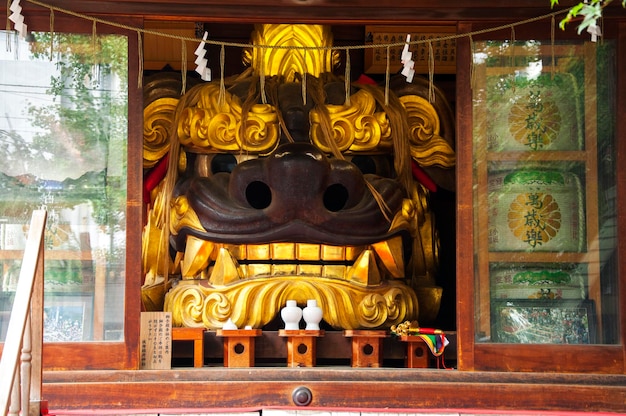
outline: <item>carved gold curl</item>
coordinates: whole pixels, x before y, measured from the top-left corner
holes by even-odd
[[[414,95],[407,95],[399,98],[407,113],[410,130],[410,146],[411,156],[422,166],[437,166],[445,168],[450,168],[454,167],[456,159],[454,151],[452,147],[444,138],[439,135],[440,131],[440,122],[439,117],[434,107],[424,98]]]
[[[278,121],[278,116],[274,107],[268,104],[256,104],[252,106],[244,125],[244,129],[237,131],[237,138],[240,148],[245,151],[259,153],[263,153],[273,149],[272,144],[277,144],[279,136]],[[244,131],[244,138],[241,137],[241,131]]]
[[[143,128],[143,166],[147,169],[152,167],[168,152],[170,143],[170,137],[172,132],[174,116],[177,104],[179,100],[175,98],[161,98],[154,101],[144,108],[143,117],[144,117]]]
[[[345,329],[360,329],[387,328],[406,319],[417,319],[418,311],[418,302],[415,293],[405,285],[397,281],[388,281],[376,286],[362,286],[350,284],[344,281],[306,276],[278,276],[248,280],[225,286],[213,287],[197,281],[182,281],[166,294],[164,310],[172,312],[173,326],[202,327],[219,330],[229,318],[240,328],[249,325],[255,328],[261,328],[276,317],[288,299],[294,299],[303,307],[309,299],[316,299],[323,311],[324,320],[333,327]],[[246,307],[233,307],[236,305],[246,305]]]
[[[239,98],[225,91],[220,95],[220,86],[212,84],[207,84],[198,91],[198,98],[197,105],[183,108],[179,117],[177,127],[178,139],[182,145],[200,151],[236,152],[241,150],[258,153],[268,153],[277,146],[279,137],[279,122],[275,107],[268,104],[254,104],[244,119]]]
[[[172,318],[175,326],[194,327],[202,326],[197,324],[198,322],[202,322],[203,315],[205,308],[205,300],[207,297],[201,291],[195,290],[185,290],[183,291],[177,290],[183,286],[179,285],[171,289],[166,295],[164,305],[164,311],[169,311],[168,302],[172,298],[170,295],[173,291],[179,292],[179,307],[172,311]]]
[[[185,227],[201,231],[206,231],[202,226],[198,217],[194,210],[189,206],[189,202],[185,196],[179,196],[171,201],[170,218],[170,233],[173,235],[177,235],[179,230]]]
[[[360,90],[352,95],[349,105],[326,105],[325,107],[329,115],[332,134],[331,140],[335,142],[339,151],[343,152],[347,150],[359,152],[378,149],[391,146],[391,129],[385,112],[376,112],[376,103],[374,98],[368,91]],[[331,148],[324,134],[322,114],[319,109],[312,109],[310,113],[311,131],[311,141],[323,151],[331,153]]]

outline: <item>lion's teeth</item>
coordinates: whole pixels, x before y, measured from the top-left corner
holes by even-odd
[[[297,267],[297,275],[304,276],[320,276],[322,273],[322,265],[306,264],[299,264]]]
[[[320,257],[322,261],[346,261],[346,250],[344,246],[340,246],[322,245],[321,248],[321,253]]]
[[[346,256],[346,261],[354,262],[366,248],[365,246],[346,246],[345,250]]]
[[[246,256],[247,260],[270,260],[271,258],[270,244],[259,244],[255,245],[247,245],[246,252]]]
[[[293,264],[273,264],[271,267],[271,275],[276,276],[280,276],[295,275],[297,272],[297,265],[292,263]]]
[[[373,244],[372,247],[376,253],[382,264],[392,277],[397,278],[403,278],[405,274],[404,269],[403,248],[401,236],[397,236],[392,239]]]
[[[184,278],[206,277],[207,272],[210,273],[210,283],[217,285],[224,285],[242,279],[267,276],[319,276],[327,278],[348,280],[366,285],[376,285],[382,281],[380,266],[384,268],[386,275],[395,278],[404,278],[404,262],[401,236],[395,237],[389,240],[367,246],[340,246],[285,242],[264,244],[237,245],[205,242],[190,235],[184,257],[180,262]],[[333,263],[354,262],[352,266]],[[306,262],[320,262],[317,264],[310,264]],[[213,266],[208,265],[215,262]]]
[[[254,264],[250,264],[246,265],[247,267],[247,275],[250,279],[251,277],[270,276],[271,274],[271,269],[272,265],[264,263],[259,264],[258,262]]]
[[[364,285],[376,285],[381,283],[381,276],[377,266],[375,260],[372,250],[365,250],[347,272],[347,279]]]
[[[347,266],[343,265],[323,265],[322,270],[322,277],[326,278],[335,279],[344,279],[347,271]]]
[[[220,244],[219,247],[223,247],[227,249],[233,258],[239,261],[244,260],[246,259],[247,249],[247,245],[241,244]]]
[[[230,283],[242,279],[241,271],[237,261],[235,260],[227,249],[222,247],[220,248],[209,280],[211,284],[216,286],[229,284]]]
[[[181,262],[181,273],[183,279],[192,279],[201,273],[201,271],[207,268],[209,264],[211,254],[215,245],[209,241],[201,240],[193,236],[189,235],[186,241],[186,248],[184,256]]]
[[[321,257],[320,252],[320,244],[296,243],[296,256],[299,261],[319,261]]]
[[[272,243],[270,247],[271,249],[271,256],[273,260],[292,260],[292,261],[297,259],[296,254],[296,247],[295,243],[280,242],[282,243]]]
[[[239,261],[246,260],[283,260],[316,261],[354,261],[366,248],[366,246],[341,246],[325,245],[302,243],[294,243],[283,242],[279,243],[252,245],[216,244],[216,247],[223,247],[227,248],[233,257]],[[211,260],[214,260],[218,250],[215,250]]]

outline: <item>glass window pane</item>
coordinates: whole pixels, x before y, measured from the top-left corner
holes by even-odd
[[[474,42],[473,49],[474,188],[476,265],[475,276],[476,298],[476,338],[478,342],[553,344],[613,344],[619,342],[616,256],[615,165],[615,96],[611,86],[616,80],[614,43],[607,40],[599,44],[588,42],[553,43],[540,41],[526,41],[513,44],[509,41]]]
[[[12,32],[1,31],[0,37],[0,132],[0,341],[4,340],[32,209],[47,209],[48,217],[45,237],[44,342],[67,342],[101,340],[121,340],[123,336],[126,210],[127,86],[127,38],[115,35],[83,35],[55,33],[52,40],[49,33],[30,33],[25,41]]]

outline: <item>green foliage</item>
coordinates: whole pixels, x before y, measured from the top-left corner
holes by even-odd
[[[34,33],[35,41],[32,49],[35,59],[51,59],[52,52],[60,75],[51,77],[51,85],[47,93],[53,96],[55,104],[47,107],[31,107],[28,112],[32,117],[34,125],[42,128],[49,133],[35,137],[39,148],[45,148],[56,154],[55,150],[61,150],[71,148],[85,157],[92,157],[95,161],[103,156],[109,141],[110,129],[123,116],[125,120],[127,106],[125,93],[114,97],[110,91],[99,87],[100,80],[113,73],[120,78],[120,85],[126,88],[127,82],[127,66],[126,39],[121,36],[98,37],[95,42],[90,36],[73,34],[54,34],[38,32]],[[68,158],[65,163],[73,163]]]
[[[577,29],[579,34],[584,30],[591,26],[595,26],[597,24],[597,20],[601,18],[605,7],[614,0],[591,0],[585,3],[581,2],[571,8],[566,17],[559,22],[560,29],[565,29],[566,25],[571,22],[580,20],[580,22]],[[550,0],[552,8],[553,7],[558,4],[558,0]],[[622,7],[626,7],[626,0],[622,0]]]

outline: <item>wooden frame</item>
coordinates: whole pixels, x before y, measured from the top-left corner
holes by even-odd
[[[141,186],[142,178],[142,129],[140,119],[142,114],[141,93],[137,83],[138,69],[138,61],[129,58],[128,115],[127,226],[127,239],[125,297],[124,340],[117,342],[81,342],[45,343],[43,349],[43,363],[44,369],[62,370],[87,368],[98,369],[138,369],[140,293],[141,266],[139,260],[141,252],[142,214]],[[61,15],[55,18],[55,31],[61,31],[92,34],[92,24],[85,20],[71,18]],[[129,57],[138,55],[137,37],[135,33],[106,26],[102,26],[97,29],[97,33],[109,33],[124,34],[128,36],[128,49]],[[50,16],[35,14],[29,16],[29,30],[38,30],[45,31],[50,29]],[[119,19],[120,23],[136,26],[141,24],[139,20]]]
[[[473,153],[472,148],[471,52],[468,38],[457,41],[458,70],[456,78],[457,140],[457,267],[458,371],[312,368],[308,369],[234,369],[206,368],[194,370],[138,371],[139,304],[141,233],[141,92],[132,81],[129,86],[129,129],[128,216],[129,220],[126,301],[125,342],[119,343],[46,344],[43,361],[48,370],[75,369],[79,371],[46,371],[43,394],[53,409],[193,408],[214,411],[223,407],[232,410],[282,406],[296,410],[290,396],[295,388],[306,384],[314,394],[311,406],[329,410],[355,406],[356,399],[360,408],[411,411],[418,409],[473,409],[480,407],[489,411],[548,411],[555,410],[621,412],[626,401],[625,349],[626,325],[622,319],[620,330],[621,344],[612,346],[527,346],[521,352],[516,345],[477,344],[474,339],[474,252],[473,205],[471,187]],[[443,6],[437,1],[414,3],[367,1],[329,1],[279,2],[271,6],[262,0],[236,1],[227,0],[175,2],[68,0],[51,0],[50,4],[85,13],[136,17],[132,19],[114,17],[137,28],[143,18],[240,23],[273,22],[354,24],[431,24],[435,21],[458,22],[459,34],[549,13],[545,0],[535,0],[506,4],[493,1],[452,1]],[[618,39],[618,73],[625,73],[626,66],[626,22],[620,5],[615,2],[610,6],[620,24],[603,28]],[[626,170],[620,168],[617,172],[618,194],[618,234],[626,234]],[[29,26],[45,30],[49,25],[49,15],[43,8],[22,2]],[[617,119],[617,164],[623,164],[626,152],[626,118]],[[626,114],[626,81],[618,79],[616,93],[618,97],[617,114]],[[518,38],[529,32],[543,31],[542,38],[549,39],[549,24],[515,29]],[[619,283],[620,317],[626,316],[626,284],[623,275]],[[129,33],[130,57],[138,53],[135,33]],[[73,20],[70,24],[89,34],[91,27]],[[556,37],[578,36],[573,29],[563,33],[557,29]],[[626,253],[626,240],[618,239],[618,253]],[[619,258],[618,271],[626,271],[626,255]],[[56,13],[56,26],[60,28],[69,21]],[[130,81],[137,75],[136,63],[131,62]],[[507,39],[511,31],[504,30],[499,35]],[[552,360],[558,351],[560,363]]]
[[[503,77],[524,70],[523,66],[509,63],[491,68],[486,65],[476,65],[475,86],[481,90],[474,94],[475,100],[485,100],[485,105],[474,106],[474,124],[486,128],[475,137],[476,194],[474,203],[485,208],[476,212],[476,226],[479,231],[475,241],[478,257],[477,292],[479,320],[477,336],[489,338],[490,303],[494,298],[491,266],[495,263],[524,266],[552,261],[562,264],[579,263],[586,266],[586,292],[601,311],[600,274],[600,251],[596,241],[599,234],[598,219],[597,116],[595,106],[586,104],[583,111],[576,111],[576,106],[565,102],[566,110],[561,110],[556,106],[551,108],[558,113],[567,133],[554,138],[555,143],[566,142],[562,150],[529,150],[530,145],[518,143],[509,132],[509,115],[513,107],[507,104],[514,97],[537,94],[541,87],[546,110],[550,102],[546,95],[566,87],[551,88],[543,85],[557,79],[569,86],[571,91],[575,91],[571,74],[562,75],[558,64],[551,76],[536,77],[533,86],[514,85],[509,89],[500,89],[495,93],[497,102],[504,97],[505,105],[500,107],[493,102],[494,98],[487,93],[489,79],[496,79],[500,83]],[[524,215],[526,232],[538,232],[540,227],[527,227],[528,218],[541,201],[524,201],[524,209],[512,213],[508,207],[514,195],[526,198],[532,194],[522,193],[546,171],[569,176],[573,185],[566,189],[547,187],[532,193],[537,197],[546,191],[553,202],[560,202],[561,206],[568,205],[572,209],[557,211],[560,229],[556,236],[563,236],[561,242],[533,240],[525,243],[511,234],[507,223],[511,214]],[[585,44],[545,46],[537,47],[542,56],[557,56],[574,54],[584,62],[584,102],[596,102],[596,59],[593,45]],[[505,190],[503,179],[521,171],[524,175],[534,173],[533,180],[513,189]],[[525,58],[525,48],[514,45],[510,56]],[[577,205],[563,203],[571,195],[577,195],[574,199],[586,202]],[[542,117],[525,108],[525,118]],[[516,82],[521,84],[525,76],[518,74]],[[535,106],[524,98],[524,107]],[[502,171],[491,172],[491,163]],[[498,123],[507,127],[501,129]],[[576,96],[573,101],[582,99]],[[489,49],[486,54],[494,53]],[[502,109],[506,114],[501,117]],[[480,137],[490,138],[483,141]]]
[[[97,0],[47,0],[46,3],[72,11],[94,15],[115,15],[138,16],[146,19],[226,22],[273,23],[278,22],[328,24],[378,24],[413,25],[420,23],[470,21],[500,21],[512,19],[517,21],[550,13],[549,5],[543,0],[524,0],[514,3],[506,3],[488,0],[477,1],[469,3],[463,0],[453,0],[446,2],[445,6],[435,0],[416,2],[381,1],[371,0],[338,1],[314,0],[269,2],[265,0],[210,0],[164,1],[134,0],[130,1],[114,0],[105,3]],[[25,2],[22,6],[26,15],[41,11],[40,7]],[[607,7],[612,15],[621,14],[620,5],[612,4]]]
[[[457,200],[457,235],[465,237],[457,239],[457,296],[459,304],[457,311],[459,359],[459,368],[465,370],[511,371],[577,372],[612,373],[623,374],[625,370],[624,324],[620,326],[621,342],[613,345],[537,345],[501,344],[476,341],[477,329],[475,321],[466,318],[489,308],[489,300],[485,301],[484,291],[474,287],[474,270],[486,264],[477,264],[474,255],[478,242],[474,229],[474,203],[472,189],[474,159],[486,156],[476,153],[472,145],[473,119],[471,98],[473,82],[468,71],[457,71],[457,96],[459,101],[457,106],[458,136],[457,152],[459,156],[457,167],[458,189]],[[471,63],[471,51],[469,41],[465,39],[457,44],[459,61]],[[624,119],[617,119],[617,155],[624,155],[625,141],[620,139],[626,130]],[[617,73],[624,68],[623,50],[625,46],[624,34],[621,30],[617,43]],[[617,115],[624,109],[624,82],[618,78],[618,92]],[[620,301],[617,312],[624,316],[624,294],[623,285],[619,293]],[[623,219],[623,194],[617,196],[618,218]],[[622,173],[617,174],[617,190],[624,189],[625,179]],[[480,26],[462,25],[462,31],[478,30]],[[529,39],[545,38],[540,33],[530,33]],[[623,221],[619,221],[617,233],[625,231]],[[620,271],[624,266],[624,255],[618,259]],[[623,253],[623,243],[618,242],[617,252]],[[518,30],[516,39],[523,39]],[[473,39],[487,39],[484,35]],[[583,361],[575,357],[589,357]],[[499,39],[507,39],[507,33]],[[490,38],[499,38],[491,34]],[[623,23],[619,28],[624,29]]]
[[[374,45],[379,44],[391,43],[395,44],[405,41],[407,34],[411,35],[411,42],[442,38],[448,36],[456,35],[456,25],[448,25],[446,26],[365,26],[365,33],[366,43]],[[456,72],[456,40],[432,42],[434,73],[452,74]],[[365,72],[383,74],[387,72],[387,55],[386,48],[366,48],[365,53]],[[413,54],[415,72],[419,74],[429,74],[429,43],[412,44],[409,49]],[[402,68],[401,59],[403,46],[389,47],[389,58],[390,62],[389,69],[390,73],[396,73]]]

